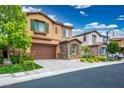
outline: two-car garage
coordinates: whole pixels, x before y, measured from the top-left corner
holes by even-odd
[[[35,57],[33,58],[40,59],[55,59],[56,57],[56,46],[52,45],[43,44],[39,44],[33,43],[31,49],[31,54]]]

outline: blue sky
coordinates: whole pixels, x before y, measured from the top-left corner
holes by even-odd
[[[24,10],[28,9],[27,10],[36,11],[40,11],[44,13],[53,19],[53,20],[64,23],[67,25],[73,25],[74,29],[73,30],[73,35],[79,34],[87,31],[96,30],[103,34],[105,34],[106,30],[111,29],[117,33],[116,35],[119,36],[123,36],[124,34],[124,5],[92,5],[30,5],[24,6]]]

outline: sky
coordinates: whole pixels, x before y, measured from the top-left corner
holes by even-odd
[[[52,19],[59,22],[64,23],[66,25],[70,25],[74,27],[73,31],[73,35],[75,35],[83,33],[89,31],[96,30],[101,33],[101,34],[106,35],[106,31],[110,30],[110,35],[114,35],[112,34],[113,32],[115,33],[114,36],[124,36],[124,5],[26,5],[24,6],[23,7],[23,11],[30,11],[35,12],[37,11],[42,12],[47,15]]]

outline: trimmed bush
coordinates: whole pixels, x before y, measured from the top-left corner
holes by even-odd
[[[106,60],[107,62],[107,58],[105,57],[101,57],[101,61],[105,62]]]
[[[85,62],[86,60],[86,58],[80,58],[81,63],[82,62]]]
[[[91,56],[87,57],[81,57],[80,60],[81,62],[85,62],[86,61],[90,63],[96,62],[100,62],[100,61],[104,62],[107,61],[107,58],[103,56]]]
[[[86,61],[90,63],[93,63],[95,61],[91,58],[87,58]]]
[[[22,55],[22,58],[25,60],[23,62],[27,60],[32,60],[33,62],[34,58],[29,54],[24,54],[26,55]]]
[[[11,60],[12,64],[17,64],[15,63],[19,64],[20,62],[20,56],[18,55],[10,55],[10,62]]]
[[[115,61],[117,59],[113,58],[108,58],[109,61]]]
[[[33,61],[34,60],[32,56],[30,55],[24,54],[26,55],[20,55],[22,56],[18,55],[10,55],[10,62],[11,60],[12,64],[16,64],[17,62],[17,64],[22,63],[25,61],[29,60]]]
[[[0,64],[3,64],[3,58],[4,57],[0,56]]]

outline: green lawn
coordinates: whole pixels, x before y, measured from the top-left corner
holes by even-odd
[[[26,62],[23,64],[17,64],[5,66],[0,66],[0,74],[14,73],[26,71],[29,71],[35,69],[43,68],[43,67],[38,65],[38,64],[33,63],[35,62]]]

